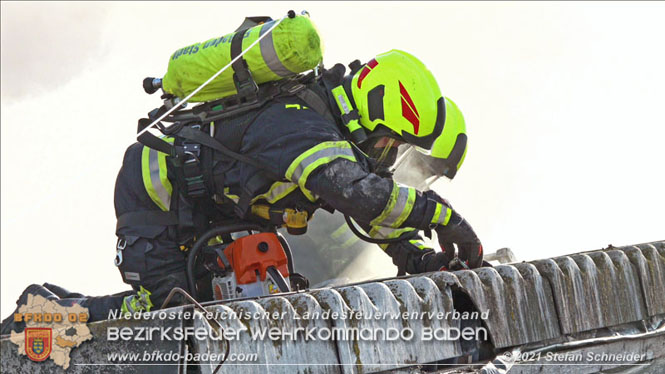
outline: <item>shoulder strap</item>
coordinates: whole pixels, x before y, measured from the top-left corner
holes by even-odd
[[[282,180],[285,178],[275,173],[263,164],[249,157],[233,151],[214,138],[200,131],[185,126],[178,134],[179,136],[196,142],[211,148],[230,158],[240,161],[253,166],[264,172],[268,176],[276,180]]]
[[[316,112],[322,116],[328,121],[335,122],[334,116],[333,116],[328,103],[321,96],[316,90],[316,86],[311,85],[304,89],[297,92],[296,95],[300,99]]]
[[[234,71],[234,82],[238,93],[238,97],[243,101],[251,102],[256,101],[257,97],[258,87],[252,76],[245,59],[244,58],[240,58],[231,65]],[[230,51],[232,60],[242,53],[242,44],[244,36],[248,29],[243,29],[236,32],[231,41]]]

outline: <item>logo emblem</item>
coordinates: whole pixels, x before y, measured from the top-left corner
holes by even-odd
[[[24,330],[25,338],[25,347],[26,355],[33,361],[39,362],[44,361],[50,356],[52,345],[52,328],[27,328]]]

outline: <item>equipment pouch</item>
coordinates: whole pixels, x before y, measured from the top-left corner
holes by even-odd
[[[125,235],[127,236],[119,236],[118,240],[116,260],[115,263],[119,270],[124,283],[132,285],[139,285],[145,276],[146,268],[145,253],[152,249],[152,245],[148,239],[137,236]]]

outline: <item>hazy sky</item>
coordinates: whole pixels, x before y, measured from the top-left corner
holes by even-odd
[[[1,141],[2,170],[1,309],[2,318],[13,310],[15,300],[27,284],[51,282],[79,292],[98,295],[126,289],[114,265],[115,221],[113,206],[114,183],[126,147],[135,140],[136,120],[160,104],[157,96],[147,96],[140,87],[143,77],[164,75],[170,53],[181,47],[233,31],[246,15],[280,16],[290,9],[309,11],[326,44],[325,64],[363,60],[393,48],[409,51],[424,61],[438,79],[444,94],[454,98],[466,116],[470,144],[464,166],[453,182],[439,182],[434,186],[472,223],[488,251],[509,246],[520,259],[533,259],[604,247],[665,239],[664,153],[665,127],[665,22],[665,3],[480,3],[308,3],[132,3],[1,3],[2,62]],[[374,263],[377,273],[393,274],[387,256]]]

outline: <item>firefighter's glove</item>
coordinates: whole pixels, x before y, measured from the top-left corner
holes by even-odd
[[[430,248],[426,248],[422,249],[407,241],[402,242],[390,244],[385,251],[393,259],[393,263],[397,266],[401,274],[407,273],[412,274],[442,270],[446,270],[451,258],[448,258],[446,254],[440,252],[436,252]]]
[[[444,270],[448,270],[449,264],[451,259],[448,253],[432,251],[422,256],[419,263],[419,272],[430,272]]]
[[[470,224],[454,210],[451,209],[450,218],[445,224],[438,224],[434,229],[437,233],[437,237],[443,253],[451,260],[455,257],[455,243],[457,246],[459,260],[470,268],[476,268],[482,266],[483,262],[483,249],[480,241]]]

